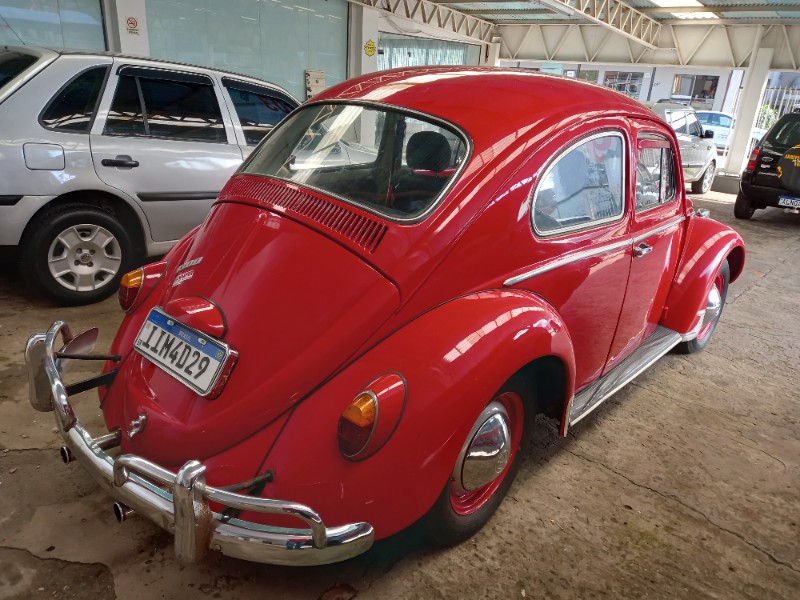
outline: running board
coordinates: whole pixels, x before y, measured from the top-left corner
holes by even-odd
[[[657,325],[654,332],[634,352],[608,373],[575,395],[569,417],[570,426],[574,425],[589,414],[611,396],[639,375],[669,351],[681,341],[681,335],[674,331]]]

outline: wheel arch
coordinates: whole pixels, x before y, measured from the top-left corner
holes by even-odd
[[[56,197],[38,209],[27,223],[20,238],[20,246],[24,245],[35,227],[37,222],[42,215],[55,208],[72,205],[88,205],[93,206],[107,213],[118,220],[130,235],[138,256],[144,256],[146,252],[146,245],[143,218],[132,205],[122,198],[106,191],[96,190],[74,190]]]
[[[669,292],[660,324],[681,334],[690,333],[699,321],[699,312],[704,310],[707,297],[715,275],[724,261],[728,260],[730,268],[730,281],[733,282],[743,271],[745,260],[745,247],[741,236],[728,226],[708,218],[693,217],[688,227],[684,248],[672,286]]]
[[[508,380],[516,376],[524,377],[546,400],[543,408],[555,414],[573,390],[574,358],[571,339],[558,313],[540,297],[520,290],[506,289],[480,292],[446,302],[417,317],[371,348],[308,398],[297,405],[283,432],[263,461],[265,468],[281,464],[283,485],[276,479],[271,493],[311,501],[301,483],[324,471],[327,485],[335,487],[337,502],[316,502],[324,518],[333,522],[348,522],[353,519],[365,520],[375,526],[378,537],[386,537],[412,524],[431,509],[451,475],[458,456],[479,414]],[[355,462],[344,459],[336,449],[335,425],[344,409],[369,382],[386,371],[402,374],[407,386],[407,398],[401,419],[386,443],[366,459]],[[298,452],[294,440],[305,439],[304,455],[314,455],[313,468]],[[374,481],[385,481],[390,472],[392,486],[376,486]],[[396,494],[397,489],[414,489],[414,495]],[[309,423],[317,424],[310,432]],[[557,374],[560,380],[548,379]]]

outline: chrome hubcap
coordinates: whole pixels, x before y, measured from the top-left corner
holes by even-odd
[[[120,269],[122,259],[120,246],[113,234],[103,227],[93,224],[79,224],[66,229],[56,236],[48,251],[48,267],[53,279],[66,289],[79,292],[92,291],[104,286],[116,276]]]
[[[716,320],[721,312],[722,304],[721,294],[716,285],[713,285],[710,291],[707,301],[707,305],[703,319],[703,324],[701,327],[701,331]]]
[[[476,490],[494,481],[503,471],[509,462],[511,451],[511,437],[508,424],[508,416],[502,404],[494,401],[482,412],[473,429],[473,433],[458,464],[454,485],[458,491],[468,492]]]

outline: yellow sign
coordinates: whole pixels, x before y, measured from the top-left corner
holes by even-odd
[[[371,57],[375,55],[377,48],[375,42],[369,39],[364,45],[364,51],[367,56]]]

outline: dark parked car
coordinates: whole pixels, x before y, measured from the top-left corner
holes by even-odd
[[[752,152],[740,181],[740,189],[736,199],[734,213],[737,218],[750,219],[756,210],[770,206],[785,208],[800,215],[800,114],[785,114],[772,126]]]

